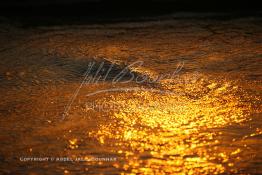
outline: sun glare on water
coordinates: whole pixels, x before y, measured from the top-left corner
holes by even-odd
[[[115,96],[111,96],[110,100],[107,98],[103,99],[103,103],[111,103],[115,104],[119,107],[109,114],[116,122],[103,125],[102,124],[98,131],[90,132],[89,135],[96,137],[101,144],[109,144],[113,145],[119,149],[118,153],[123,154],[126,158],[128,163],[121,166],[123,169],[132,173],[140,173],[147,174],[158,173],[162,174],[169,173],[207,174],[212,173],[223,173],[227,169],[234,173],[234,162],[230,159],[234,154],[227,150],[216,150],[221,141],[217,139],[221,133],[212,131],[215,128],[219,128],[241,123],[248,120],[246,112],[249,106],[241,104],[240,99],[236,94],[238,87],[226,82],[222,85],[218,86],[215,82],[210,82],[205,88],[200,83],[193,85],[188,85],[188,95],[153,93],[149,91],[138,91],[130,93],[121,93]],[[199,94],[195,89],[202,89],[206,88],[208,92],[205,94]],[[237,149],[235,155],[242,151]],[[169,89],[177,88],[170,85]]]

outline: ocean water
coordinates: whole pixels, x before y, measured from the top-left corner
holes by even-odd
[[[176,174],[262,174],[262,128],[261,103],[262,33],[261,18],[257,17],[239,18],[220,20],[204,17],[195,19],[189,18],[173,18],[162,17],[138,22],[103,24],[21,27],[16,25],[3,23],[0,27],[0,113],[1,117],[0,168],[1,174]]]

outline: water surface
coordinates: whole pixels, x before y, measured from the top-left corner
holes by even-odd
[[[262,50],[261,19],[257,17],[227,20],[195,19],[156,19],[148,22],[119,23],[102,25],[58,26],[23,28],[3,24],[0,28],[0,60],[0,92],[1,98],[0,105],[1,125],[0,171],[4,174],[145,174],[231,174],[238,173],[249,174],[262,173],[261,164],[262,160],[261,137],[262,132],[261,105],[261,66]],[[84,75],[90,62],[112,64],[116,67],[109,77],[102,81],[83,83]],[[134,72],[136,76],[144,76],[150,79],[163,76],[160,80],[152,84],[133,81],[126,83],[121,82],[112,83],[112,78],[118,74],[124,67],[138,61],[143,62],[141,66],[131,66],[128,71]],[[26,157],[42,158],[47,157],[49,161],[39,160],[25,160]],[[172,77],[162,75],[173,74],[182,63],[183,67]],[[95,76],[97,68],[90,73],[90,77]],[[71,105],[63,116],[65,109],[71,101]],[[61,159],[50,162],[51,157]],[[74,160],[82,157],[82,161]]]

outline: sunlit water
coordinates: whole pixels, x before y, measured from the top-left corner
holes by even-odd
[[[0,34],[1,39],[0,60],[1,58],[0,81],[1,100],[0,105],[1,125],[0,172],[8,174],[145,174],[205,174],[262,173],[261,69],[262,47],[261,18],[247,18],[221,21],[203,19],[193,20],[188,19],[155,21],[139,23],[126,23],[99,25],[42,27],[26,29],[2,25]],[[98,66],[103,60],[119,67],[105,81],[82,83],[89,63],[95,61]],[[137,61],[144,62],[140,67],[131,66],[129,70],[152,79],[176,72],[174,77],[164,76],[155,83],[119,82],[112,83],[112,78],[124,67]],[[53,161],[24,161],[26,157],[66,158]],[[111,158],[111,161],[95,160],[95,158]],[[96,76],[94,71],[89,77]],[[80,157],[82,161],[75,161]]]

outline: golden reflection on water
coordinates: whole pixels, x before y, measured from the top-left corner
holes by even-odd
[[[136,91],[132,93],[121,93],[108,99],[104,99],[103,103],[115,104],[118,108],[111,111],[110,115],[116,122],[102,125],[97,132],[89,132],[89,136],[94,137],[103,145],[113,139],[113,145],[119,148],[118,154],[123,154],[128,162],[121,167],[127,172],[134,173],[150,174],[154,173],[161,174],[169,173],[194,174],[213,174],[222,173],[229,168],[231,172],[235,172],[234,164],[229,158],[240,153],[242,149],[238,148],[229,152],[219,152],[216,146],[221,142],[217,138],[222,132],[212,132],[208,129],[223,127],[247,121],[246,112],[250,106],[242,104],[240,98],[236,95],[238,87],[226,82],[219,87],[214,81],[204,86],[200,83],[188,86],[187,92],[192,95],[187,96],[174,93],[159,93],[147,91]],[[177,87],[169,85],[169,89],[174,89]],[[196,89],[200,90],[206,94],[200,94]]]
[[[2,63],[0,79],[2,84],[1,92],[1,137],[2,141],[0,158],[2,166],[0,171],[9,174],[44,174],[55,174],[62,170],[66,174],[81,172],[95,174],[104,172],[114,174],[124,173],[157,174],[209,174],[239,172],[245,174],[262,174],[261,163],[261,140],[262,133],[261,126],[261,68],[259,62],[261,58],[261,26],[256,18],[247,18],[220,22],[216,21],[169,20],[127,24],[118,24],[82,26],[70,26],[32,29],[25,31],[11,27],[12,30],[5,30],[1,37],[5,47],[1,49]],[[70,116],[60,123],[61,113],[80,84],[78,79],[89,58],[104,58],[113,63],[120,65],[124,63],[128,65],[139,60],[144,62],[143,66],[132,71],[152,77],[159,74],[164,75],[175,69],[179,60],[184,60],[186,64],[180,75],[186,72],[191,73],[195,70],[208,74],[213,81],[205,80],[187,84],[178,84],[168,80],[161,82],[161,88],[175,93],[163,93],[154,91],[114,92],[100,94],[87,99],[84,95],[111,86],[111,82],[105,82],[94,85],[90,84],[82,87],[69,112]],[[35,163],[25,164],[13,160],[8,162],[9,158],[21,156],[56,156],[83,157],[87,159],[108,156],[107,154],[119,157],[118,161],[112,162],[88,162],[76,164],[67,163],[62,165],[50,163],[42,164]],[[99,104],[115,104],[115,108],[105,112],[97,112],[90,109],[85,109],[85,103],[93,100]],[[232,82],[224,78],[233,79],[239,83]],[[251,108],[251,103],[259,103]],[[9,36],[13,36],[11,43]],[[115,87],[122,86],[116,83]],[[250,94],[245,94],[244,89]],[[246,122],[251,117],[252,121]]]

